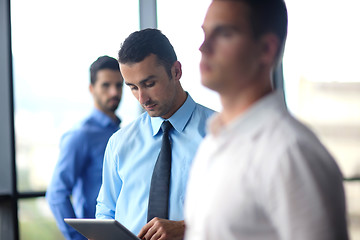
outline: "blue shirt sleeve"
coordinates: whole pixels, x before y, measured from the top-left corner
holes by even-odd
[[[96,219],[115,219],[115,213],[117,200],[121,190],[122,185],[122,181],[117,171],[117,167],[116,162],[114,158],[113,143],[113,137],[111,137],[106,148],[104,158],[104,162],[102,179],[102,183],[97,200],[96,211]]]
[[[60,145],[60,154],[59,159],[53,174],[52,180],[46,192],[46,198],[53,213],[57,224],[60,230],[67,240],[75,240],[86,239],[79,233],[64,222],[63,218],[74,218],[76,217],[73,206],[70,199],[74,185],[78,176],[79,176],[84,165],[86,157],[86,147],[84,143],[84,137],[78,132],[69,132],[63,136]]]

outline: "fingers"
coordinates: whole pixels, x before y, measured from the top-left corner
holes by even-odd
[[[163,233],[157,231],[156,230],[153,234],[149,233],[149,238],[147,239],[152,240],[159,240],[166,239],[164,235],[163,237]],[[147,237],[146,235],[145,237]]]
[[[165,227],[162,222],[163,220],[156,217],[155,217],[143,227],[138,235],[138,236],[140,239],[151,240],[155,240],[166,239],[166,231]]]
[[[184,235],[185,226],[184,221],[174,221],[163,219],[158,218],[154,218],[144,226],[141,230],[138,236],[140,239],[149,240],[163,240],[174,239],[179,240],[183,239]]]
[[[140,239],[144,239],[145,234],[146,234],[151,227],[152,225],[152,219],[151,221],[147,223],[147,224],[143,226],[138,235],[138,236]]]
[[[145,235],[146,239],[154,240],[167,239],[167,228],[166,224],[168,220],[162,219],[154,219],[153,225],[152,226],[149,230],[147,234]]]

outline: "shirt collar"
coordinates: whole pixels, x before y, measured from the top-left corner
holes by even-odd
[[[116,121],[115,121],[107,115],[101,111],[95,108],[92,111],[91,115],[101,126],[105,127],[110,126],[119,127],[120,123],[121,123],[121,119],[117,117]]]
[[[284,97],[280,91],[275,91],[263,97],[252,105],[247,111],[240,115],[227,125],[222,122],[218,114],[217,114],[210,119],[208,123],[208,131],[215,135],[220,135],[230,133],[236,129],[237,132],[241,132],[243,136],[251,134],[266,123],[270,117],[274,115],[274,109],[281,114],[288,111],[285,104]]]
[[[176,131],[181,132],[183,131],[193,112],[195,108],[196,104],[195,102],[187,92],[187,98],[183,105],[168,119],[167,120],[171,123],[173,127]],[[162,122],[167,119],[164,119],[160,117],[151,117],[151,123],[153,132],[153,136],[154,136],[158,133],[162,123]]]

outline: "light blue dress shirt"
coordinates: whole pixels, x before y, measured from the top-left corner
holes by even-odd
[[[136,120],[113,135],[110,139],[105,152],[103,172],[103,182],[98,197],[96,209],[96,218],[101,219],[115,219],[121,223],[136,235],[147,222],[148,202],[151,178],[155,164],[161,148],[162,133],[160,127],[164,119],[160,117],[151,117],[145,112]],[[183,210],[188,174],[193,158],[197,150],[199,144],[205,135],[206,123],[207,119],[213,114],[213,110],[207,108],[194,102],[192,98],[188,95],[187,99],[180,109],[168,119],[173,127],[169,133],[172,149],[172,160],[169,205],[169,220],[184,220]]]
[[[64,218],[95,218],[96,199],[101,185],[102,175],[103,159],[106,146],[108,140],[113,133],[119,129],[120,120],[115,122],[108,116],[95,108],[89,116],[77,126],[63,135],[60,144],[60,154],[58,162],[54,170],[52,180],[46,192],[46,198],[55,217],[58,227],[67,240],[86,239],[63,221]],[[69,199],[72,195],[72,201]]]

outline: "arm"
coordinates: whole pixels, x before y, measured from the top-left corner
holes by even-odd
[[[52,180],[46,192],[46,198],[49,204],[51,210],[55,218],[58,227],[66,239],[85,239],[82,235],[64,222],[63,218],[76,218],[75,212],[72,204],[70,200],[73,188],[84,164],[85,158],[85,152],[83,140],[79,135],[67,134],[62,138],[60,146],[60,153],[58,162],[54,170]]]
[[[102,183],[97,200],[96,211],[96,219],[115,219],[116,203],[121,190],[122,185],[122,181],[117,171],[117,162],[114,156],[116,155],[113,149],[113,140],[114,139],[110,138],[105,151],[104,158],[102,179]]]
[[[346,225],[346,217],[344,191],[342,183],[342,176],[334,160],[322,146],[313,142],[297,142],[288,147],[279,157],[280,161],[276,164],[272,178],[267,181],[269,185],[263,188],[268,190],[265,196],[262,196],[264,201],[267,199],[274,199],[266,203],[262,201],[262,205],[267,207],[266,210],[281,239],[289,239],[298,240],[302,239],[315,240],[325,240],[348,239]]]
[[[143,227],[138,235],[139,239],[153,240],[157,239],[162,240],[179,240],[183,239],[185,230],[185,225],[184,221],[172,221],[170,220],[157,218],[155,217]]]

